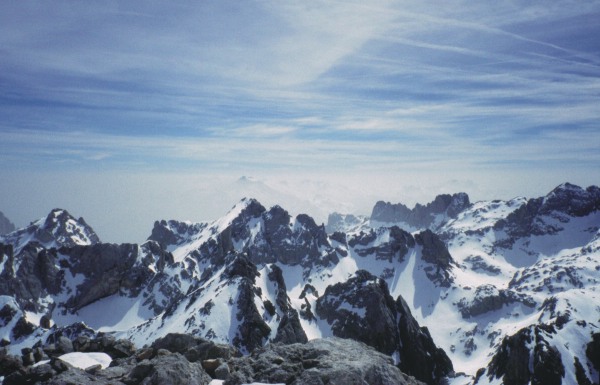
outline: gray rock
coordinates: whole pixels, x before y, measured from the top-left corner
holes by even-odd
[[[545,335],[556,333],[553,325],[539,324],[522,329],[513,335],[505,337],[490,362],[488,369],[479,370],[475,383],[485,374],[490,379],[501,379],[506,384],[533,384],[540,385],[544,384],[553,385],[561,385],[565,372],[560,352],[545,339]],[[533,358],[533,362],[529,361]]]
[[[161,385],[165,384],[182,385],[204,385],[209,383],[212,379],[203,369],[199,363],[190,363],[185,357],[178,353],[162,356],[158,356],[149,361],[149,367],[147,373],[142,379],[141,383],[145,385]]]
[[[381,201],[377,202],[372,211],[371,220],[393,223],[403,222],[413,227],[423,229],[429,228],[435,224],[435,215],[444,215],[448,218],[456,218],[458,214],[470,206],[469,196],[465,193],[458,193],[452,195],[444,194],[436,196],[436,198],[425,206],[418,204],[412,209],[400,203],[396,204]]]
[[[594,333],[592,336],[592,340],[587,344],[586,349],[586,355],[589,360],[592,364],[594,368],[597,372],[600,372],[600,333]]]
[[[444,242],[434,233],[431,230],[427,229],[415,235],[415,239],[416,243],[422,246],[422,259],[427,262],[433,265],[433,267],[425,270],[427,276],[433,282],[444,287],[449,287],[453,280],[453,278],[450,272],[451,266],[454,262]]]
[[[591,186],[586,189],[565,182],[557,187],[544,197],[530,199],[523,205],[495,224],[494,229],[503,230],[511,237],[499,246],[511,247],[516,238],[534,235],[555,234],[563,229],[555,222],[547,224],[539,218],[545,216],[554,216],[560,221],[569,221],[569,217],[582,217],[600,209],[600,189],[596,186]]]
[[[361,341],[383,353],[390,355],[396,352],[400,355],[399,368],[404,372],[420,380],[435,385],[453,372],[452,363],[443,350],[437,347],[427,329],[420,327],[412,315],[405,301],[400,296],[395,302],[390,295],[385,281],[376,277],[364,270],[360,270],[346,282],[329,286],[322,297],[317,300],[316,312],[323,319],[327,320],[335,336]]]
[[[256,351],[249,356],[230,361],[231,371],[231,377],[225,381],[224,385],[238,385],[244,383],[256,381],[268,383],[283,383],[295,385],[316,384],[349,384],[390,385],[423,384],[413,378],[406,375],[394,366],[391,358],[357,341],[334,338],[312,340],[305,344],[296,344],[286,345],[272,344]]]
[[[276,288],[276,304],[282,314],[282,317],[279,323],[276,335],[272,342],[291,343],[303,343],[309,341],[300,323],[298,312],[291,306],[291,302],[287,294],[287,289],[284,280],[282,270],[276,265],[271,265],[268,277],[271,282],[273,282]]]
[[[196,223],[192,224],[173,220],[166,221],[162,220],[155,222],[150,236],[148,239],[156,242],[164,249],[171,245],[177,245],[189,239],[200,232],[208,225],[204,223]]]
[[[230,376],[230,371],[229,367],[227,363],[223,363],[217,367],[214,372],[214,378],[220,380],[227,380]]]
[[[376,277],[364,270],[359,270],[348,281],[329,286],[322,296],[318,298],[316,305],[316,314],[330,324],[333,334],[338,337],[356,339],[386,354],[391,354],[398,349],[399,339],[396,317],[395,303],[389,292],[385,281]]]
[[[59,354],[64,354],[73,352],[74,350],[72,342],[70,339],[64,336],[60,336],[62,337],[59,337],[56,343],[56,347],[58,355]]]
[[[10,374],[24,369],[23,363],[20,357],[8,354],[5,348],[0,348],[0,376],[6,376]]]
[[[474,298],[470,301],[466,300],[465,298],[461,299],[457,305],[463,318],[467,319],[473,317],[492,311],[501,309],[504,305],[519,302],[529,307],[535,306],[535,302],[531,299],[522,294],[517,293],[511,290],[503,289],[498,290],[494,285],[488,284],[476,287]]]
[[[366,218],[360,217],[351,214],[329,213],[327,224],[325,228],[328,234],[332,234],[336,232],[343,232],[347,231],[347,229],[355,227],[360,225],[366,221]]]
[[[413,316],[407,304],[401,296],[396,299],[396,307],[398,314],[398,327],[401,344],[399,346],[399,354],[401,359],[398,367],[403,371],[429,384],[435,384],[444,383],[445,377],[454,373],[453,364],[442,348],[437,348],[427,328],[421,327]]]

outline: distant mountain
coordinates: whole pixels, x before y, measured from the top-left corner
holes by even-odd
[[[451,195],[447,194],[439,195],[431,202],[426,205],[416,204],[414,208],[410,209],[402,203],[393,204],[388,202],[378,201],[374,207],[370,219],[372,221],[390,223],[402,223],[412,228],[426,228],[435,229],[450,219],[455,218],[457,214],[461,212],[470,206],[469,196],[465,193],[459,193]]]
[[[78,245],[91,245],[100,241],[93,229],[81,218],[77,219],[71,216],[66,210],[58,209],[54,209],[45,217],[33,222],[28,226],[0,236],[0,242],[11,244],[17,253],[29,243],[37,243],[41,246],[47,248],[66,246],[67,247]]]
[[[5,216],[1,211],[0,214],[0,235],[5,234],[11,232],[15,230],[15,225],[7,218]]]
[[[348,349],[332,337],[354,339],[389,357],[397,369],[428,384],[590,384],[600,382],[600,188],[562,184],[543,197],[471,202],[466,194],[441,195],[427,205],[417,205],[412,210],[401,204],[376,203],[371,219],[352,215],[331,214],[327,228],[304,214],[292,216],[280,205],[267,208],[255,199],[243,199],[219,220],[205,223],[156,220],[148,241],[141,245],[102,243],[83,219],[75,219],[64,210],[53,210],[47,217],[0,237],[0,343],[24,363],[38,360],[27,356],[35,344],[39,358],[56,354],[58,336],[75,350],[90,351],[92,342],[110,336],[113,339],[104,349],[97,341],[96,350],[131,357],[145,354],[157,365],[159,345],[169,339],[169,350],[180,355],[179,361],[191,364],[206,356],[210,340],[219,360],[188,369],[205,371],[209,377],[227,380],[226,385],[253,381],[291,382],[293,377],[306,379],[329,375],[324,360],[305,356],[301,360],[296,354],[315,354],[312,347]],[[133,383],[132,375],[149,376],[152,369],[127,367],[124,360],[112,380]],[[131,347],[157,344],[146,353]],[[0,377],[10,358],[0,358]],[[381,376],[390,369],[369,369]],[[235,358],[225,350],[249,356]],[[280,370],[265,362],[279,362]],[[38,372],[27,368],[18,373]]]

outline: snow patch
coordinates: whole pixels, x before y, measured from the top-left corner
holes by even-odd
[[[81,353],[83,352],[75,352],[71,353],[68,353],[60,356],[59,359],[70,364],[75,367],[82,369],[85,369],[91,366],[97,365],[101,365],[101,368],[104,369],[108,367],[112,361],[111,357],[108,354],[99,352]]]

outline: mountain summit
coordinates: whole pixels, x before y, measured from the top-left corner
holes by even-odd
[[[100,242],[99,238],[92,228],[88,226],[83,218],[76,219],[64,209],[53,209],[47,216],[31,223],[30,225],[24,228],[16,230],[10,233],[0,236],[0,242],[12,244],[17,252],[30,242],[36,242],[47,248],[71,247],[77,245],[91,245]]]

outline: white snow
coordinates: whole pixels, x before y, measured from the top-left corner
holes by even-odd
[[[92,366],[100,364],[103,369],[107,368],[112,361],[111,357],[108,354],[99,352],[91,352],[87,353],[79,352],[73,352],[62,355],[58,357],[61,360],[70,364],[75,367],[82,369],[85,369]]]
[[[103,332],[126,330],[146,321],[154,315],[152,311],[142,305],[143,298],[129,298],[117,294],[103,298],[81,309],[76,314],[57,315],[54,320],[61,325],[67,325],[76,322],[81,321],[90,327]]]

